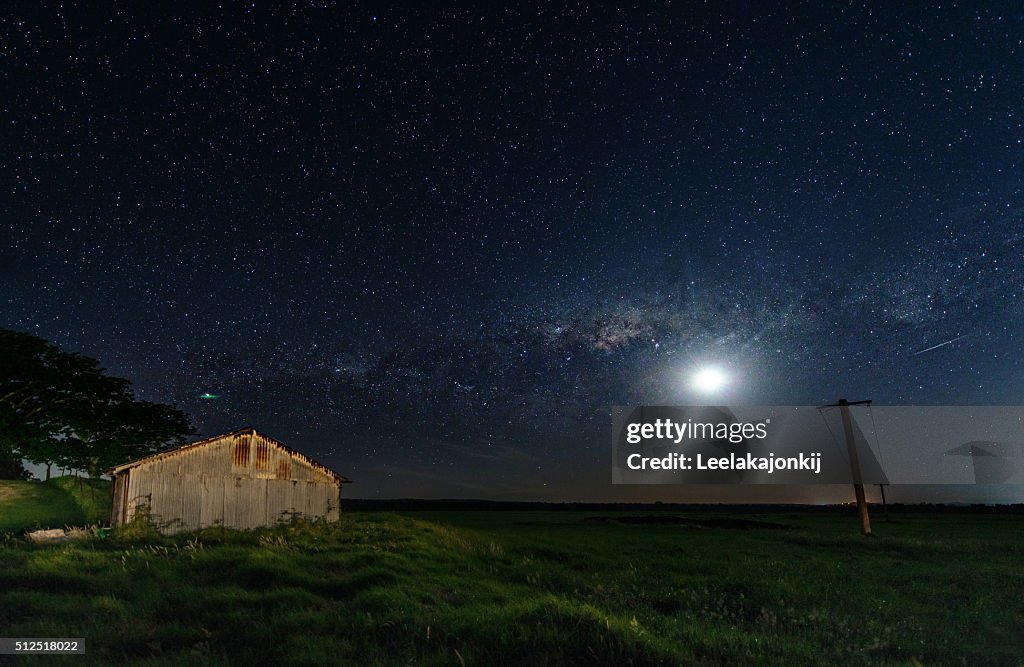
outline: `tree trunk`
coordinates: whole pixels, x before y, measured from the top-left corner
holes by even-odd
[[[47,481],[51,479],[51,474],[52,462],[47,462],[46,467],[46,479]]]

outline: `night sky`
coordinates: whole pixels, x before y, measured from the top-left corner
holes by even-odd
[[[306,4],[286,9],[259,2],[219,7],[171,3],[60,8],[34,3],[6,8],[0,43],[0,323],[100,359],[110,373],[129,378],[141,398],[177,404],[206,436],[251,425],[353,478],[347,495],[577,500],[822,499],[821,490],[615,487],[610,484],[610,407],[619,404],[819,404],[845,397],[890,405],[1019,404],[1024,393],[1024,262],[1024,15],[1018,3],[957,4],[713,3],[432,9],[376,3]],[[722,369],[730,381],[712,396],[697,393],[689,378],[707,365]]]

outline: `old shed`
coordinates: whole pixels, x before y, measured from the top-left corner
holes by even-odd
[[[176,533],[211,526],[245,529],[272,525],[295,517],[339,519],[341,484],[350,481],[338,473],[252,428],[246,428],[146,457],[113,469],[114,485],[111,524],[115,526],[130,522],[140,514],[146,513],[161,532]]]

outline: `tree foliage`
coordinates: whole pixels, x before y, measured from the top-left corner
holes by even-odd
[[[26,333],[0,329],[0,458],[24,458],[34,463],[59,466],[86,470],[95,477],[111,467],[179,443],[195,432],[187,415],[171,406],[136,400],[127,380],[106,375],[98,361],[82,354],[65,352],[41,338]]]

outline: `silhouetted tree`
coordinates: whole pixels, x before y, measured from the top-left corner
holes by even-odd
[[[171,406],[135,400],[127,380],[106,375],[96,360],[80,354],[64,352],[46,341],[30,334],[0,329],[0,459],[5,453],[47,466],[47,479],[53,465],[86,470],[94,477],[110,467],[178,443],[194,432],[187,415]]]

